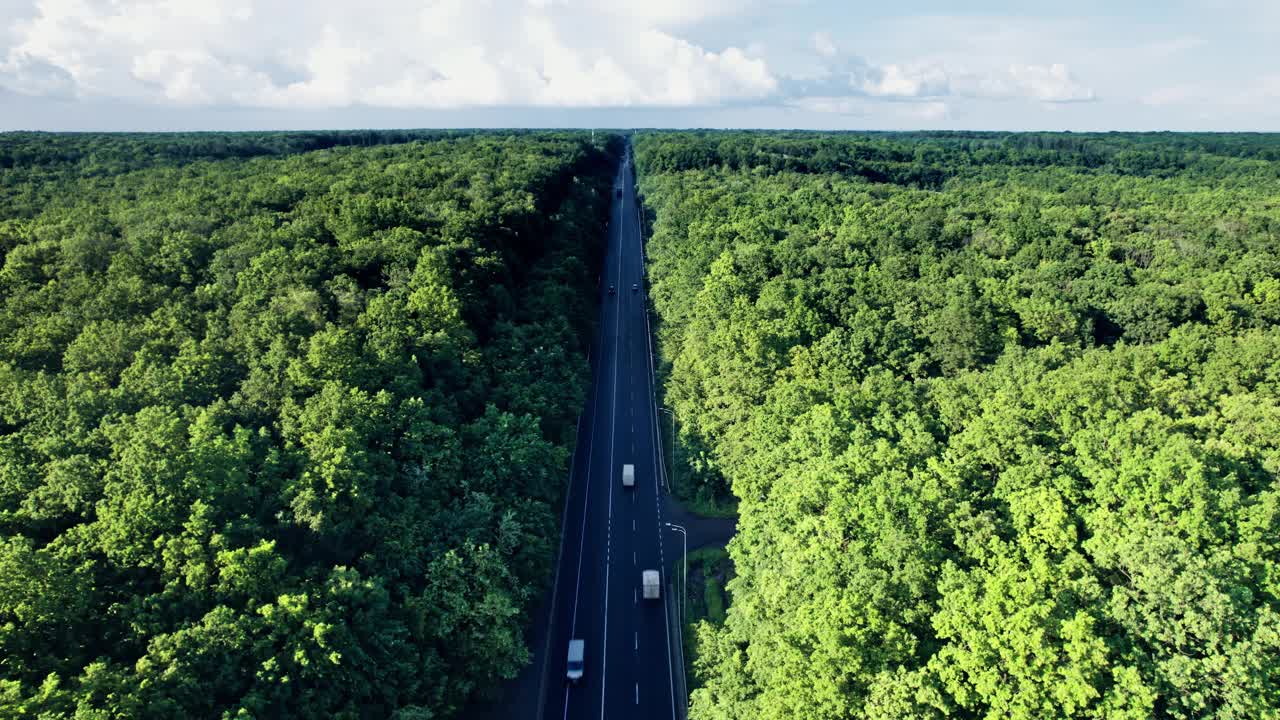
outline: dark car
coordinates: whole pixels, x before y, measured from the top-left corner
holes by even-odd
[[[632,288],[633,292],[638,292],[639,286],[638,288],[638,284],[633,284]]]
[[[612,283],[609,287],[608,292],[612,295],[616,293],[616,291],[615,287]]]

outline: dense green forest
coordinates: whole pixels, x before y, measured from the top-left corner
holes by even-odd
[[[315,133],[169,136],[0,135],[0,717],[55,718],[448,718],[475,693],[520,669],[529,657],[522,636],[532,600],[548,581],[576,414],[584,402],[595,279],[619,139],[597,148],[584,134]]]
[[[20,173],[41,172],[53,168],[65,168],[73,171],[74,176],[98,175],[125,172],[160,164],[175,165],[193,161],[290,155],[309,151],[345,146],[372,146],[438,139],[467,135],[467,131],[445,130],[403,130],[395,131],[240,132],[136,133],[86,133],[73,135],[32,132],[7,133],[0,145],[0,167]]]
[[[694,720],[966,718],[1265,718],[1280,715],[1280,137],[1259,135],[704,133],[640,133],[634,144],[650,232],[648,255],[666,401],[677,410],[683,454],[691,458],[693,491],[711,498],[732,491],[741,508],[727,618],[698,627]]]

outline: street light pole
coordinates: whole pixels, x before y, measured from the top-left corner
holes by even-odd
[[[687,530],[682,526],[667,522],[667,527],[674,531],[679,532],[682,536],[683,550],[682,561],[681,602],[680,611],[682,626],[687,622],[687,616],[686,612],[687,606]]]
[[[671,464],[673,476],[677,475],[676,466],[676,418],[673,410],[663,407],[659,407],[660,411],[669,414],[671,418],[672,430],[672,457]]]

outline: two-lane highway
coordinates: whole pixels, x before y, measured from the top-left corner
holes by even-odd
[[[663,544],[663,501],[656,446],[657,430],[647,331],[641,239],[629,150],[617,178],[609,226],[608,249],[601,277],[602,314],[593,354],[593,386],[587,411],[583,414],[565,518],[564,537],[557,575],[549,639],[543,719],[550,720],[601,718],[678,718],[675,673],[680,671],[672,654],[672,609],[667,591],[667,558]],[[574,686],[564,684],[568,639],[581,638],[586,644],[584,678]],[[663,580],[662,600],[644,600],[641,591],[641,573],[648,568],[661,571]],[[635,487],[622,486],[622,465],[635,465]]]

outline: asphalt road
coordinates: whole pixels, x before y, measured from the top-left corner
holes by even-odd
[[[656,420],[646,320],[641,239],[629,151],[616,180],[623,197],[613,196],[606,260],[601,275],[601,324],[594,352],[594,375],[589,404],[582,418],[564,526],[565,535],[555,583],[542,695],[543,720],[653,718],[679,718],[676,676],[681,667],[672,652],[674,626],[666,575],[671,551],[679,552],[679,538],[663,527],[664,494],[661,490],[656,443]],[[585,677],[572,687],[565,683],[566,655],[569,638],[585,640]],[[641,599],[641,571],[654,568],[663,574],[663,597],[659,602]],[[620,469],[624,463],[635,464],[636,487],[623,488]],[[617,294],[607,293],[611,283]]]

